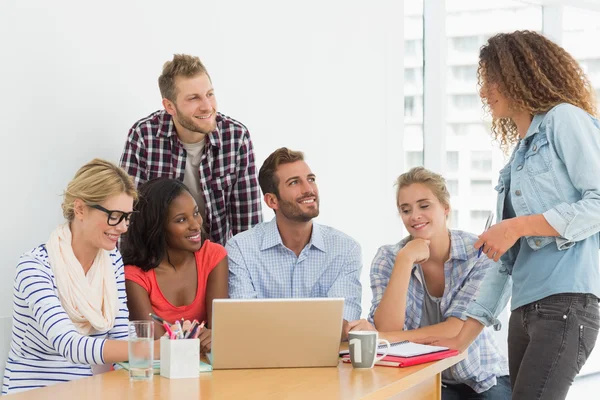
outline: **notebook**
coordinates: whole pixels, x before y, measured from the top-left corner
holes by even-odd
[[[200,361],[200,372],[211,372],[213,367],[209,364]],[[154,375],[159,375],[160,373],[160,360],[154,360],[153,363]],[[129,363],[127,362],[117,362],[119,363],[115,363],[120,366],[126,370],[129,370]]]
[[[390,348],[387,354],[389,356],[394,356],[406,358],[418,356],[449,350],[447,347],[427,345],[414,343],[407,341],[394,342],[390,343]],[[387,346],[384,344],[378,346],[378,354],[384,354]],[[349,354],[349,350],[340,351],[340,356],[347,354]]]
[[[436,361],[455,356],[460,353],[456,350],[447,350],[427,354],[420,356],[409,357],[387,356],[381,360],[376,362],[375,365],[393,367],[406,367]],[[342,356],[342,362],[347,363],[351,363],[349,356],[348,354]]]

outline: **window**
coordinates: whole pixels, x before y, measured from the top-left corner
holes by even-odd
[[[451,67],[452,77],[453,80],[458,81],[462,83],[476,84],[477,80],[477,66],[473,65],[468,65],[466,66],[455,66]]]
[[[421,68],[406,68],[404,71],[404,81],[405,85],[420,85],[422,84],[423,76],[423,69]]]
[[[459,155],[458,151],[449,151],[446,153],[446,157],[447,171],[450,172],[457,172],[459,168]]]
[[[471,180],[471,196],[484,196],[491,195],[493,194],[492,180]]]
[[[451,97],[452,107],[458,109],[472,109],[480,106],[481,103],[477,94],[459,94],[459,95],[455,95]]]
[[[459,224],[459,211],[457,210],[452,209],[451,211],[450,218],[450,227],[453,229],[459,229],[460,225]]]
[[[458,196],[458,180],[447,180],[446,183],[446,185],[450,195],[453,196]]]
[[[406,170],[417,166],[421,166],[423,163],[423,152],[421,151],[407,151],[406,154]]]
[[[519,29],[527,29],[540,32],[542,28],[542,7],[523,1],[497,0],[493,2],[473,0],[446,0],[446,113],[446,150],[449,179],[455,179],[457,183],[456,188],[460,188],[460,197],[453,200],[452,206],[461,218],[458,228],[480,234],[491,210],[495,208],[494,185],[498,178],[498,172],[507,160],[497,144],[493,142],[490,133],[491,117],[484,113],[477,83],[477,74],[479,50],[487,42],[488,38],[500,32],[509,32]]]
[[[471,170],[479,171],[487,173],[492,171],[492,151],[471,151]]]
[[[580,63],[584,71],[588,77],[592,82],[600,82],[600,59],[590,59],[586,60],[581,60]],[[600,86],[600,85],[593,85],[596,86]]]
[[[480,123],[448,123],[448,131],[449,135],[462,136],[471,136],[470,139],[475,140],[483,138],[489,139],[490,131],[490,126],[482,122]]]
[[[490,210],[470,210],[470,217],[469,230],[474,233],[479,233],[483,231],[485,227],[485,224],[490,213]]]
[[[411,117],[415,116],[415,97],[413,96],[406,96],[404,99],[404,109],[405,117]]]
[[[485,41],[484,37],[480,36],[461,36],[457,37],[450,38],[452,50],[463,53],[470,53],[477,52],[481,46]]]
[[[405,44],[405,56],[411,56],[418,57],[422,57],[422,53],[423,43],[422,39],[417,39],[419,40],[406,40],[404,46]]]
[[[403,140],[405,155],[405,166],[409,168],[423,165],[423,64],[423,0],[404,0],[405,13],[404,18],[404,135]]]
[[[580,64],[596,90],[596,99],[600,107],[600,47],[595,45],[600,37],[600,11],[593,11],[571,7],[564,7],[563,16],[563,46]]]

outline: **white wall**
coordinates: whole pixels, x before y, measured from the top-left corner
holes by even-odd
[[[307,0],[300,2],[269,0],[169,1],[129,1],[7,0],[0,2],[0,116],[2,188],[0,198],[2,225],[0,248],[0,316],[11,316],[14,269],[19,255],[44,241],[60,220],[60,194],[79,166],[97,156],[117,162],[129,127],[140,118],[161,107],[157,81],[163,63],[178,51],[200,56],[212,76],[221,111],[245,123],[252,134],[259,167],[270,152],[283,145],[305,151],[310,166],[318,176],[322,202],[320,222],[334,226],[356,238],[363,246],[363,314],[367,313],[371,295],[368,282],[369,264],[378,246],[400,239],[400,224],[394,205],[393,181],[402,164],[402,1],[384,0],[376,2]]]

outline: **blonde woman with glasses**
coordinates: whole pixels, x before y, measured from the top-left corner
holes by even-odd
[[[137,194],[131,178],[121,169],[106,161],[96,159],[81,167],[67,187],[62,207],[66,222],[58,226],[51,234],[47,242],[22,255],[17,266],[14,288],[12,340],[5,371],[2,394],[9,394],[73,380],[92,375],[92,366],[128,360],[127,327],[128,315],[123,264],[116,245],[120,235],[127,231],[128,223]]]

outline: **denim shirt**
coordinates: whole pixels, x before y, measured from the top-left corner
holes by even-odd
[[[560,234],[556,237],[542,236],[521,237],[500,259],[500,267],[488,270],[478,296],[468,307],[468,315],[487,326],[492,325],[499,329],[500,324],[497,318],[507,304],[512,285],[512,310],[556,293],[592,293],[600,298],[600,277],[598,257],[600,222],[600,122],[583,110],[570,104],[560,104],[545,113],[535,115],[525,137],[519,141],[508,163],[500,172],[498,184],[497,214],[500,220],[508,218],[505,203],[506,192],[510,191],[510,200],[516,216],[542,214],[550,225]]]

